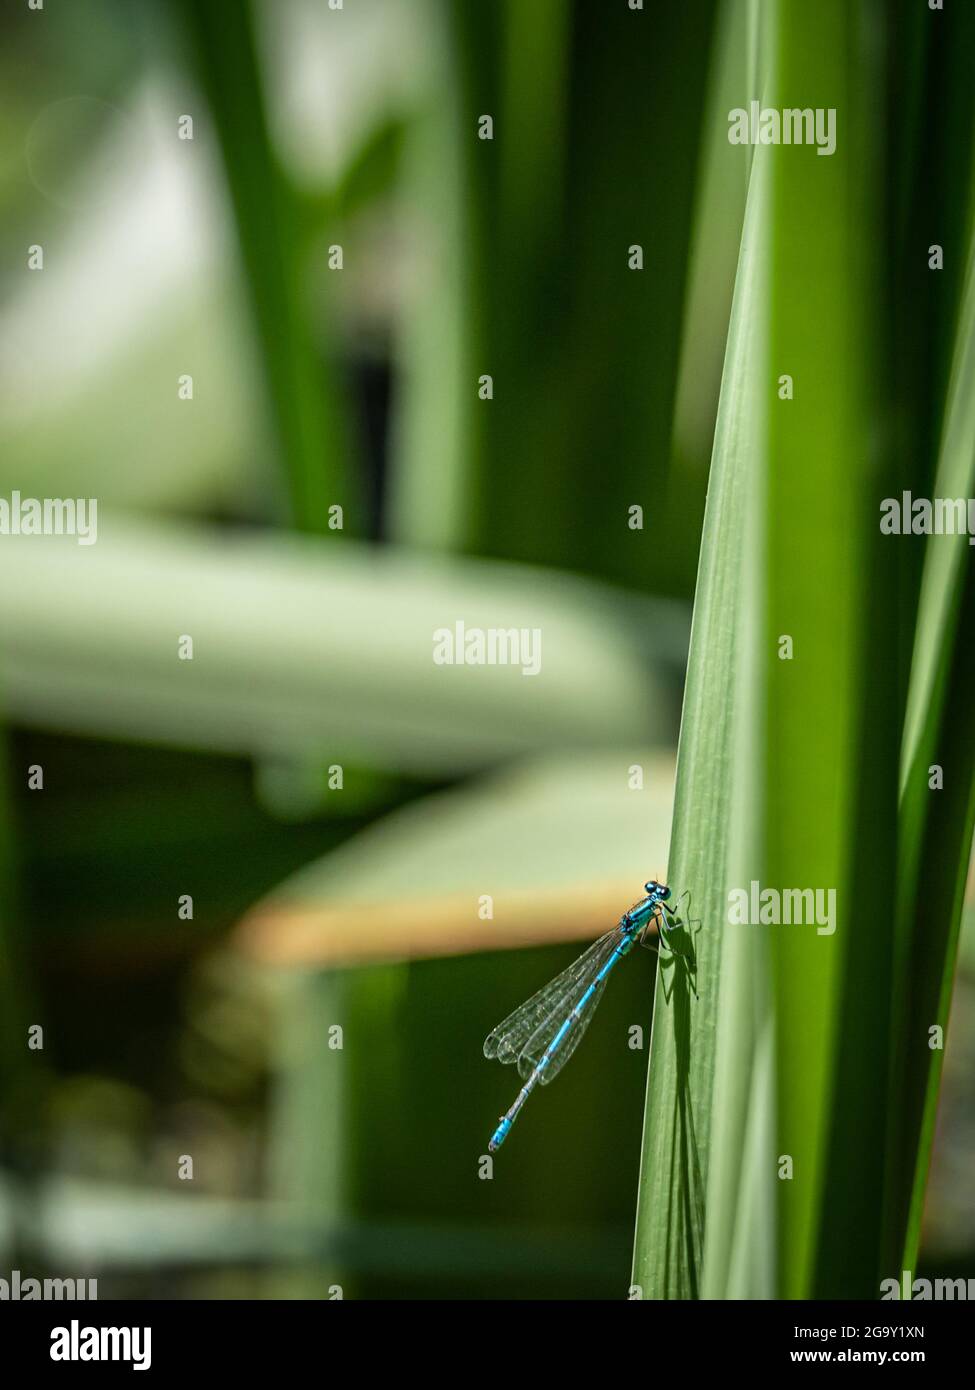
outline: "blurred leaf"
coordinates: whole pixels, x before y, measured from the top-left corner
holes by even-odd
[[[228,0],[172,0],[174,13],[182,19],[220,142],[239,236],[246,285],[251,299],[279,448],[289,486],[292,520],[300,530],[327,534],[330,505],[343,506],[346,528],[354,534],[362,530],[361,511],[350,466],[352,440],[333,366],[321,351],[322,325],[311,322],[307,278],[310,249],[306,239],[300,198],[272,148],[264,101],[250,5]]]
[[[30,992],[24,970],[22,943],[17,928],[18,919],[15,868],[14,828],[8,789],[12,770],[9,765],[6,731],[0,725],[0,1097],[4,1138],[9,1124],[11,1136],[16,1129],[15,1106],[22,1098],[22,1088],[30,1086],[28,1074],[30,1062],[38,1059],[34,1071],[43,1070],[43,1060],[39,1053],[27,1049],[27,1003]]]
[[[452,954],[598,936],[639,893],[642,882],[665,862],[672,795],[672,768],[668,755],[622,749],[612,753],[546,759],[462,788],[427,797],[388,816],[292,878],[255,908],[240,929],[238,946],[277,965],[313,965]],[[483,918],[477,907],[486,892],[492,898],[492,917]],[[643,788],[636,790],[629,785],[633,766],[643,769]]]
[[[408,170],[423,234],[422,299],[400,345],[406,380],[392,484],[392,534],[411,543],[579,569],[638,588],[681,594],[690,584],[694,556],[681,513],[671,513],[666,491],[696,164],[714,7],[710,0],[640,12],[581,1],[538,0],[483,6],[448,0],[450,49],[444,58],[440,121],[423,124]],[[494,118],[494,139],[478,139],[478,121],[484,113]],[[494,399],[477,398],[481,374],[494,377]],[[630,528],[628,508],[644,507],[644,530]],[[644,269],[628,268],[629,247],[642,246]],[[703,496],[704,474],[691,481],[697,498]]]
[[[41,497],[91,496],[103,507],[246,517],[264,513],[261,412],[254,405],[255,374],[239,339],[243,328],[232,293],[203,269],[175,284],[164,278],[148,308],[151,328],[139,312],[116,324],[116,331],[84,346],[84,361],[71,354],[55,372],[38,372],[52,334],[60,334],[65,309],[82,309],[70,292],[80,274],[86,284],[125,277],[117,263],[109,266],[101,255],[44,270],[42,294],[26,294],[9,310],[1,331],[11,393],[4,401],[0,423],[0,489]],[[197,398],[191,402],[178,399],[178,372],[191,362]]]
[[[389,117],[372,130],[343,170],[337,186],[330,192],[330,199],[343,217],[349,217],[379,200],[388,196],[394,191],[399,173],[408,125],[401,117]]]
[[[648,736],[670,739],[671,711],[664,662],[668,645],[678,662],[682,617],[646,598],[631,610],[612,594],[577,578],[482,562],[421,559],[386,549],[316,540],[136,526],[106,512],[100,515],[98,544],[82,547],[69,537],[9,537],[0,549],[0,626],[5,650],[1,678],[10,716],[43,727],[223,750],[417,772],[451,773],[542,748],[640,743]],[[433,663],[434,632],[454,625],[462,613],[465,626],[540,629],[540,672],[525,676],[517,665],[440,666]],[[657,635],[657,662],[642,662],[634,635],[649,628]],[[194,639],[193,661],[178,660],[178,643],[184,633]]]
[[[899,1104],[893,1115],[891,1147],[898,1166],[892,1180],[891,1234],[903,1230],[905,1200],[910,1192],[909,1220],[904,1250],[889,1249],[890,1268],[916,1269],[925,1184],[934,1134],[943,1051],[930,1046],[930,1028],[947,1028],[975,813],[975,660],[970,639],[975,621],[975,585],[967,536],[930,538],[926,548],[903,754],[900,841],[902,846],[898,930],[902,1024],[893,1037]],[[951,498],[975,496],[975,235],[971,243],[934,496]],[[944,769],[944,788],[932,792],[929,777],[934,766]]]
[[[748,179],[741,162],[728,159],[727,114],[742,98],[749,56],[749,26],[754,9],[753,1],[723,0],[718,12],[702,130],[701,166],[689,247],[687,292],[682,321],[678,380],[674,406],[673,441],[674,460],[667,491],[667,510],[685,540],[693,537],[700,531],[706,495],[701,483],[710,467],[715,421],[740,244]]]

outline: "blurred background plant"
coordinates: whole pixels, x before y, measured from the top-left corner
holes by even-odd
[[[3,1086],[0,1263],[26,1271],[97,1275],[101,1296],[440,1296],[622,1296],[629,1278],[651,1006],[651,956],[621,974],[577,1059],[483,1182],[477,1166],[510,1081],[479,1056],[488,1029],[607,924],[667,860],[679,708],[710,459],[748,187],[748,152],[727,144],[727,112],[752,90],[757,7],[746,0],[632,8],[599,0],[357,0],[338,9],[314,0],[81,0],[4,14],[0,148],[0,495],[97,497],[98,545],[21,537],[0,543],[0,995]],[[943,1271],[973,1264],[970,949],[956,997],[924,1255]],[[921,359],[934,398],[950,362],[970,185],[964,148],[936,183],[953,249]],[[433,665],[432,632],[455,623],[542,630],[542,673]],[[888,431],[932,463],[937,415],[887,419],[857,402],[857,442]],[[863,3],[864,41],[908,45],[907,8]],[[922,129],[924,103],[905,59],[904,146]],[[905,165],[900,215],[909,224],[913,165]],[[832,437],[810,425],[809,468]],[[25,1047],[32,1024],[44,1026],[43,1052]],[[193,662],[176,659],[181,635],[194,637]],[[43,272],[26,269],[33,245],[44,247]]]

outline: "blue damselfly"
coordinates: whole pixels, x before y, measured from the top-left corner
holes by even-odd
[[[484,1043],[484,1056],[515,1064],[524,1084],[507,1113],[502,1116],[488,1146],[490,1152],[496,1151],[506,1138],[520,1110],[537,1084],[547,1085],[557,1076],[579,1043],[596,1008],[611,970],[654,925],[661,947],[674,951],[668,936],[681,923],[677,910],[669,905],[670,887],[652,880],[645,884],[645,896],[624,912],[617,926],[593,943],[571,966],[518,1008],[492,1031]]]

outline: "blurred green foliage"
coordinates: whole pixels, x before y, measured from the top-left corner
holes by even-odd
[[[332,1278],[371,1291],[616,1295],[624,1288],[644,1051],[627,1051],[626,1071],[607,1089],[608,1059],[645,1001],[647,956],[614,997],[575,1078],[492,1186],[471,1168],[505,1081],[480,1063],[480,1039],[496,1012],[563,960],[567,947],[285,977],[242,969],[225,943],[238,916],[273,885],[444,780],[546,747],[572,762],[596,743],[617,751],[621,791],[635,744],[672,742],[687,615],[644,594],[688,596],[705,467],[669,485],[672,424],[712,5],[667,20],[655,44],[590,3],[503,4],[489,16],[451,3],[373,4],[340,14],[319,6],[91,2],[40,30],[19,17],[0,62],[9,78],[0,177],[8,234],[0,347],[15,371],[0,416],[3,491],[99,497],[99,546],[5,548],[3,628],[21,907],[6,910],[4,941],[27,950],[3,975],[21,1004],[35,987],[46,1051],[29,1059],[28,1111],[7,1128],[38,1150],[37,1205],[9,1208],[23,1268],[83,1248],[112,1292],[319,1292]],[[482,621],[543,626],[543,676],[445,684],[428,658],[431,628],[482,612]],[[579,1104],[593,1117],[583,1154],[556,1176],[543,1158],[553,1134],[572,1144]],[[585,796],[568,812],[566,850],[614,820]],[[342,90],[348,109],[297,115],[294,91],[312,71],[319,91]],[[499,389],[489,417],[476,407],[476,357],[489,354]],[[386,554],[358,549],[326,525],[330,504],[343,505],[345,535],[391,538]],[[44,277],[24,276],[21,245],[45,245]],[[173,1154],[198,1154],[193,1189],[176,1182]],[[326,1020],[343,1019],[351,1045],[338,1055],[328,1049]],[[648,151],[678,101],[681,138]],[[475,140],[485,102],[499,123],[493,146]],[[13,1027],[3,1058],[23,1067],[22,1024]],[[181,632],[197,635],[193,665],[173,658]],[[418,78],[403,84],[396,68],[412,42]],[[340,798],[324,789],[330,762],[347,775]],[[246,1205],[270,1202],[248,1245]],[[45,767],[44,793],[26,790],[26,765]],[[426,876],[433,898],[449,884],[448,864]],[[174,514],[204,523],[192,533],[163,525]],[[242,525],[275,526],[279,537],[233,534]],[[326,269],[330,245],[343,245],[343,272]],[[631,504],[644,506],[645,530],[627,528]],[[193,141],[175,138],[182,115],[193,115]],[[645,269],[627,268],[628,247],[639,242]],[[191,403],[175,389],[184,372],[195,379]],[[176,915],[184,892],[195,900],[192,921]],[[49,1097],[37,1090],[42,1064],[54,1075]],[[321,535],[297,549],[294,529]]]
[[[852,19],[782,20],[779,80],[850,108],[888,92],[862,126],[870,142],[750,197],[779,228],[766,265],[774,334],[808,385],[786,432],[744,390],[760,286],[735,275],[749,178],[726,141],[726,112],[758,69],[759,4],[702,0],[635,11],[600,0],[367,0],[339,11],[301,0],[84,0],[6,18],[1,57],[0,492],[99,498],[99,546],[31,540],[1,551],[0,992],[3,1085],[0,1243],[24,1272],[73,1261],[99,1275],[101,1296],[350,1296],[623,1296],[627,1286],[647,1049],[626,1047],[629,1028],[649,1025],[651,956],[621,974],[565,1083],[546,1096],[486,1183],[476,1165],[510,1080],[480,1057],[483,1034],[578,948],[567,945],[456,955],[445,931],[442,957],[324,970],[257,966],[240,955],[236,923],[283,882],[327,906],[422,887],[433,904],[522,875],[520,886],[587,885],[637,843],[651,861],[666,844],[662,783],[624,810],[633,748],[672,749],[732,292],[738,297],[725,370],[689,700],[708,695],[685,719],[672,872],[708,907],[729,854],[745,861],[757,806],[771,819],[770,861],[795,877],[807,831],[822,864],[891,918],[897,718],[906,699],[921,560],[849,551],[832,525],[879,474],[933,478],[949,362],[958,375],[942,466],[960,481],[969,457],[966,326],[957,322],[969,228],[970,115],[964,79],[970,15],[933,41],[915,6],[851,6],[885,36],[883,85],[874,48],[858,95]],[[776,979],[780,1009],[841,1017],[840,971],[797,958],[808,993],[724,955],[720,967],[734,1044],[717,1057],[681,990],[658,1011],[651,1107],[675,1103],[670,1051],[693,1041],[699,1079],[723,1085],[717,1164],[693,1176],[726,1194],[710,1252],[683,1210],[659,1276],[667,1293],[767,1291],[772,1206],[739,1169],[765,1140],[774,1068],[760,1018]],[[543,676],[433,667],[431,629],[460,618],[544,628]],[[945,849],[941,926],[911,1007],[944,1006],[965,808],[960,788],[932,818],[915,808],[918,853]],[[739,660],[762,624],[787,626],[802,612],[817,674],[793,701]],[[953,576],[943,658],[918,750],[955,738],[965,716],[964,604]],[[831,1053],[823,1050],[779,1100],[802,1118],[809,1150],[826,1141]],[[911,1202],[920,1115],[929,1141],[933,1076],[916,1068],[893,1148],[905,1161],[894,1201]],[[750,440],[764,431],[773,530],[769,554],[755,550]],[[923,956],[920,859],[905,861],[897,953]],[[792,1213],[790,1290],[830,1287],[811,1283],[820,1211]],[[859,215],[890,218],[884,253],[905,292],[892,297],[867,274]],[[656,1240],[685,1189],[654,1192],[671,1174],[663,1163],[643,1185],[639,1241]],[[888,586],[899,605],[867,610],[862,650],[842,622],[843,605]],[[935,295],[918,253],[933,217],[949,255]],[[829,1161],[868,1181],[883,1155],[838,1143]],[[857,172],[880,167],[880,121],[887,121],[901,160],[878,187]],[[787,788],[758,784],[761,752],[788,765]],[[717,954],[701,948],[701,1007],[712,1008]],[[554,768],[542,806],[527,757],[543,751]],[[888,663],[896,698],[874,717],[874,684]],[[923,123],[930,111],[959,137],[928,148]],[[756,701],[748,740],[727,727],[734,708]],[[26,1015],[45,1024],[44,1054],[23,1048]],[[595,747],[611,796],[584,784]],[[851,1069],[859,1086],[876,1062],[876,1037]],[[44,244],[44,275],[25,271],[25,247]],[[193,664],[175,661],[180,633],[197,635]],[[177,1180],[176,1156],[195,1154],[194,1184]],[[44,766],[44,792],[27,790],[26,767]],[[834,761],[840,742],[865,756],[862,765]],[[844,821],[825,805],[841,782]],[[674,1137],[665,1119],[644,1153]]]
[[[485,7],[452,0],[449,10],[448,78],[437,118],[451,128],[424,146],[436,169],[419,172],[436,218],[457,238],[446,260],[451,274],[420,312],[449,328],[411,369],[402,449],[393,478],[395,535],[414,542],[586,570],[634,588],[686,595],[693,578],[704,476],[671,475],[672,427],[699,148],[714,10],[711,0],[655,8],[650,33],[634,34],[634,14],[620,7],[550,0]],[[441,400],[447,393],[461,402],[444,436]],[[628,508],[643,507],[645,531],[627,528]],[[480,399],[477,382],[485,373],[493,378],[493,400]],[[477,138],[482,115],[493,118],[492,139]],[[642,269],[630,268],[632,247],[642,250]],[[644,543],[648,530],[655,537],[651,558]]]

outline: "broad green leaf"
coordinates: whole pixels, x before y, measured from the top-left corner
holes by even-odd
[[[644,1297],[870,1295],[876,1288],[882,1215],[894,868],[895,773],[901,723],[896,692],[874,709],[873,684],[895,627],[892,551],[882,552],[875,490],[884,480],[870,453],[869,423],[878,401],[871,354],[880,291],[865,250],[881,226],[879,188],[855,171],[874,166],[879,137],[878,65],[864,44],[857,8],[831,1],[814,12],[778,3],[762,6],[758,82],[764,107],[804,106],[809,85],[838,116],[836,152],[783,144],[736,150],[751,177],[712,465],[679,753],[670,882],[691,894],[697,976],[679,959],[665,963],[657,993],[633,1275]],[[729,889],[747,893],[751,886],[835,893],[834,924],[740,923],[729,914]],[[852,1256],[839,1250],[838,1231],[855,1249]],[[874,905],[866,921],[856,906],[864,900]]]

